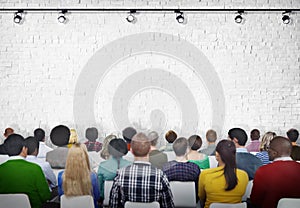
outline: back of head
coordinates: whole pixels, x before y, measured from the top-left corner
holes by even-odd
[[[247,134],[243,129],[239,128],[233,128],[229,130],[228,135],[231,140],[234,140],[232,139],[236,138],[239,145],[241,146],[245,146],[245,145],[247,141]]]
[[[127,154],[128,151],[126,142],[122,139],[121,138],[117,138],[115,139],[114,139],[109,142],[108,149],[109,154],[113,157],[117,159],[122,157]]]
[[[72,145],[68,152],[68,153],[64,175],[63,182],[64,191],[66,196],[92,195],[91,194],[91,190],[92,188],[90,176],[90,167],[88,155],[85,145],[77,143],[77,144]]]
[[[235,145],[232,141],[228,140],[223,140],[219,142],[216,147],[216,151],[220,156],[221,159],[225,165],[224,168],[224,174],[226,181],[227,186],[225,190],[232,190],[237,184],[236,167],[236,156],[235,158],[236,153],[236,149]]]
[[[116,136],[111,134],[111,135],[106,136],[103,142],[102,150],[100,154],[101,157],[106,160],[107,159],[109,158],[108,146],[110,141],[117,138]]]
[[[159,136],[157,132],[155,131],[151,131],[148,135],[148,137],[151,143],[151,146],[156,146],[158,141]]]
[[[216,141],[217,139],[217,135],[216,131],[215,131],[212,129],[211,129],[207,131],[206,136],[207,141],[212,143]]]
[[[95,142],[98,137],[98,130],[94,127],[90,127],[92,128],[87,128],[86,131],[85,135],[88,140],[92,142]]]
[[[58,125],[51,130],[50,137],[52,143],[57,146],[63,146],[69,144],[70,132],[69,128],[63,125]]]
[[[260,131],[258,129],[254,129],[250,132],[250,136],[251,140],[259,140],[260,136]]]
[[[39,142],[38,139],[34,138],[36,137],[29,136],[31,137],[27,137],[25,140],[26,148],[27,146],[28,150],[27,154],[30,155],[34,155],[34,152],[36,156],[38,153],[39,146]],[[37,152],[34,151],[37,150]]]
[[[15,132],[14,131],[13,129],[9,127],[10,128],[6,128],[4,132],[4,136],[7,137]]]
[[[267,132],[263,135],[262,140],[260,146],[260,151],[267,151],[271,140],[276,136],[276,133],[274,132]]]
[[[192,150],[197,150],[201,148],[202,144],[202,140],[200,136],[196,135],[191,135],[193,136],[190,136],[188,140],[189,146],[191,149]]]
[[[40,141],[40,142],[44,141],[45,137],[45,131],[43,129],[39,128],[38,128],[34,130],[34,137]]]
[[[291,154],[292,146],[291,141],[287,138],[280,136],[275,136],[270,143],[269,150],[269,156],[270,160],[274,160],[275,158],[282,157],[289,157]]]
[[[132,138],[131,145],[132,152],[134,156],[139,157],[143,157],[147,156],[150,150],[151,145],[148,137],[143,133],[138,133]]]
[[[27,145],[25,145],[24,137],[18,134],[12,134],[8,136],[6,140],[5,138],[4,146],[6,153],[10,156],[15,156],[19,155],[22,151],[23,147]]]
[[[296,142],[299,136],[299,134],[298,130],[294,129],[289,129],[291,130],[288,130],[286,134],[287,134],[288,139],[292,142]]]
[[[127,143],[130,143],[133,137],[137,132],[133,127],[129,127],[125,128],[122,132],[122,135],[124,139],[125,139]]]
[[[176,139],[173,144],[173,149],[177,157],[178,156],[183,156],[187,153],[188,143],[187,139],[183,137],[180,137]]]
[[[78,143],[78,137],[77,133],[75,129],[70,129],[70,135],[68,143],[70,144],[74,144]]]
[[[169,130],[165,135],[165,139],[166,139],[168,143],[172,143],[177,139],[177,135],[175,131],[171,130]]]

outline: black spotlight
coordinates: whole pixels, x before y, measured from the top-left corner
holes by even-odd
[[[284,24],[289,24],[291,21],[289,14],[291,12],[284,12],[283,15],[282,20]]]
[[[62,10],[59,14],[58,18],[57,18],[59,23],[66,23],[67,21],[67,17],[66,19],[65,15],[67,12],[67,10]]]
[[[175,12],[177,15],[176,14],[176,19],[178,23],[183,24],[185,22],[185,18],[184,17],[183,12],[179,11],[180,10],[175,10]]]
[[[242,15],[243,15],[244,11],[241,10],[237,12],[237,15],[234,19],[237,24],[239,24],[243,23],[244,19]]]
[[[136,10],[130,10],[130,12],[128,16],[127,15],[126,20],[130,23],[135,23],[137,20],[135,16],[134,15],[136,12]]]
[[[22,13],[23,15],[23,10],[18,10],[14,15],[14,19],[13,19],[15,23],[20,24],[21,24],[23,18],[22,15],[23,17]]]

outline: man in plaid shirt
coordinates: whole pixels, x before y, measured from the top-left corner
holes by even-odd
[[[88,151],[94,151],[99,152],[102,148],[102,143],[101,143],[95,140],[98,138],[98,130],[96,128],[92,127],[93,128],[87,128],[86,130],[86,134],[85,134],[87,139],[89,140],[83,144],[87,145],[86,146]]]
[[[169,182],[166,176],[161,170],[154,167],[149,163],[150,142],[146,135],[142,133],[138,133],[132,138],[131,145],[131,149],[134,156],[135,160],[133,164],[119,170],[113,184],[110,194],[110,207],[115,208],[124,207],[126,201],[139,202],[151,202],[155,201],[159,202],[161,208],[173,208],[174,206],[173,198],[169,183]]]

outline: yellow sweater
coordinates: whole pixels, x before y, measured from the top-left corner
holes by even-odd
[[[225,180],[223,167],[218,167],[216,168],[206,169],[201,172],[199,179],[199,185],[198,194],[201,201],[205,203],[205,208],[209,208],[210,204],[214,202],[225,203],[241,203],[242,196],[244,195],[248,182],[248,176],[246,172],[237,168],[236,174],[237,172],[238,183],[235,188],[229,191],[225,191],[226,185],[226,180]]]

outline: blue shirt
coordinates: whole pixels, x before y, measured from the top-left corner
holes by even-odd
[[[269,164],[270,163],[269,156],[267,151],[260,151],[262,152],[258,152],[255,156],[259,158],[263,163],[263,165]]]
[[[94,190],[92,190],[94,202],[94,207],[97,208],[99,207],[97,202],[100,198],[99,187],[98,181],[96,173],[91,172],[91,176],[92,188]],[[62,185],[63,183],[63,175],[64,171],[60,171],[58,175],[58,192],[59,196],[63,195],[64,193]]]

